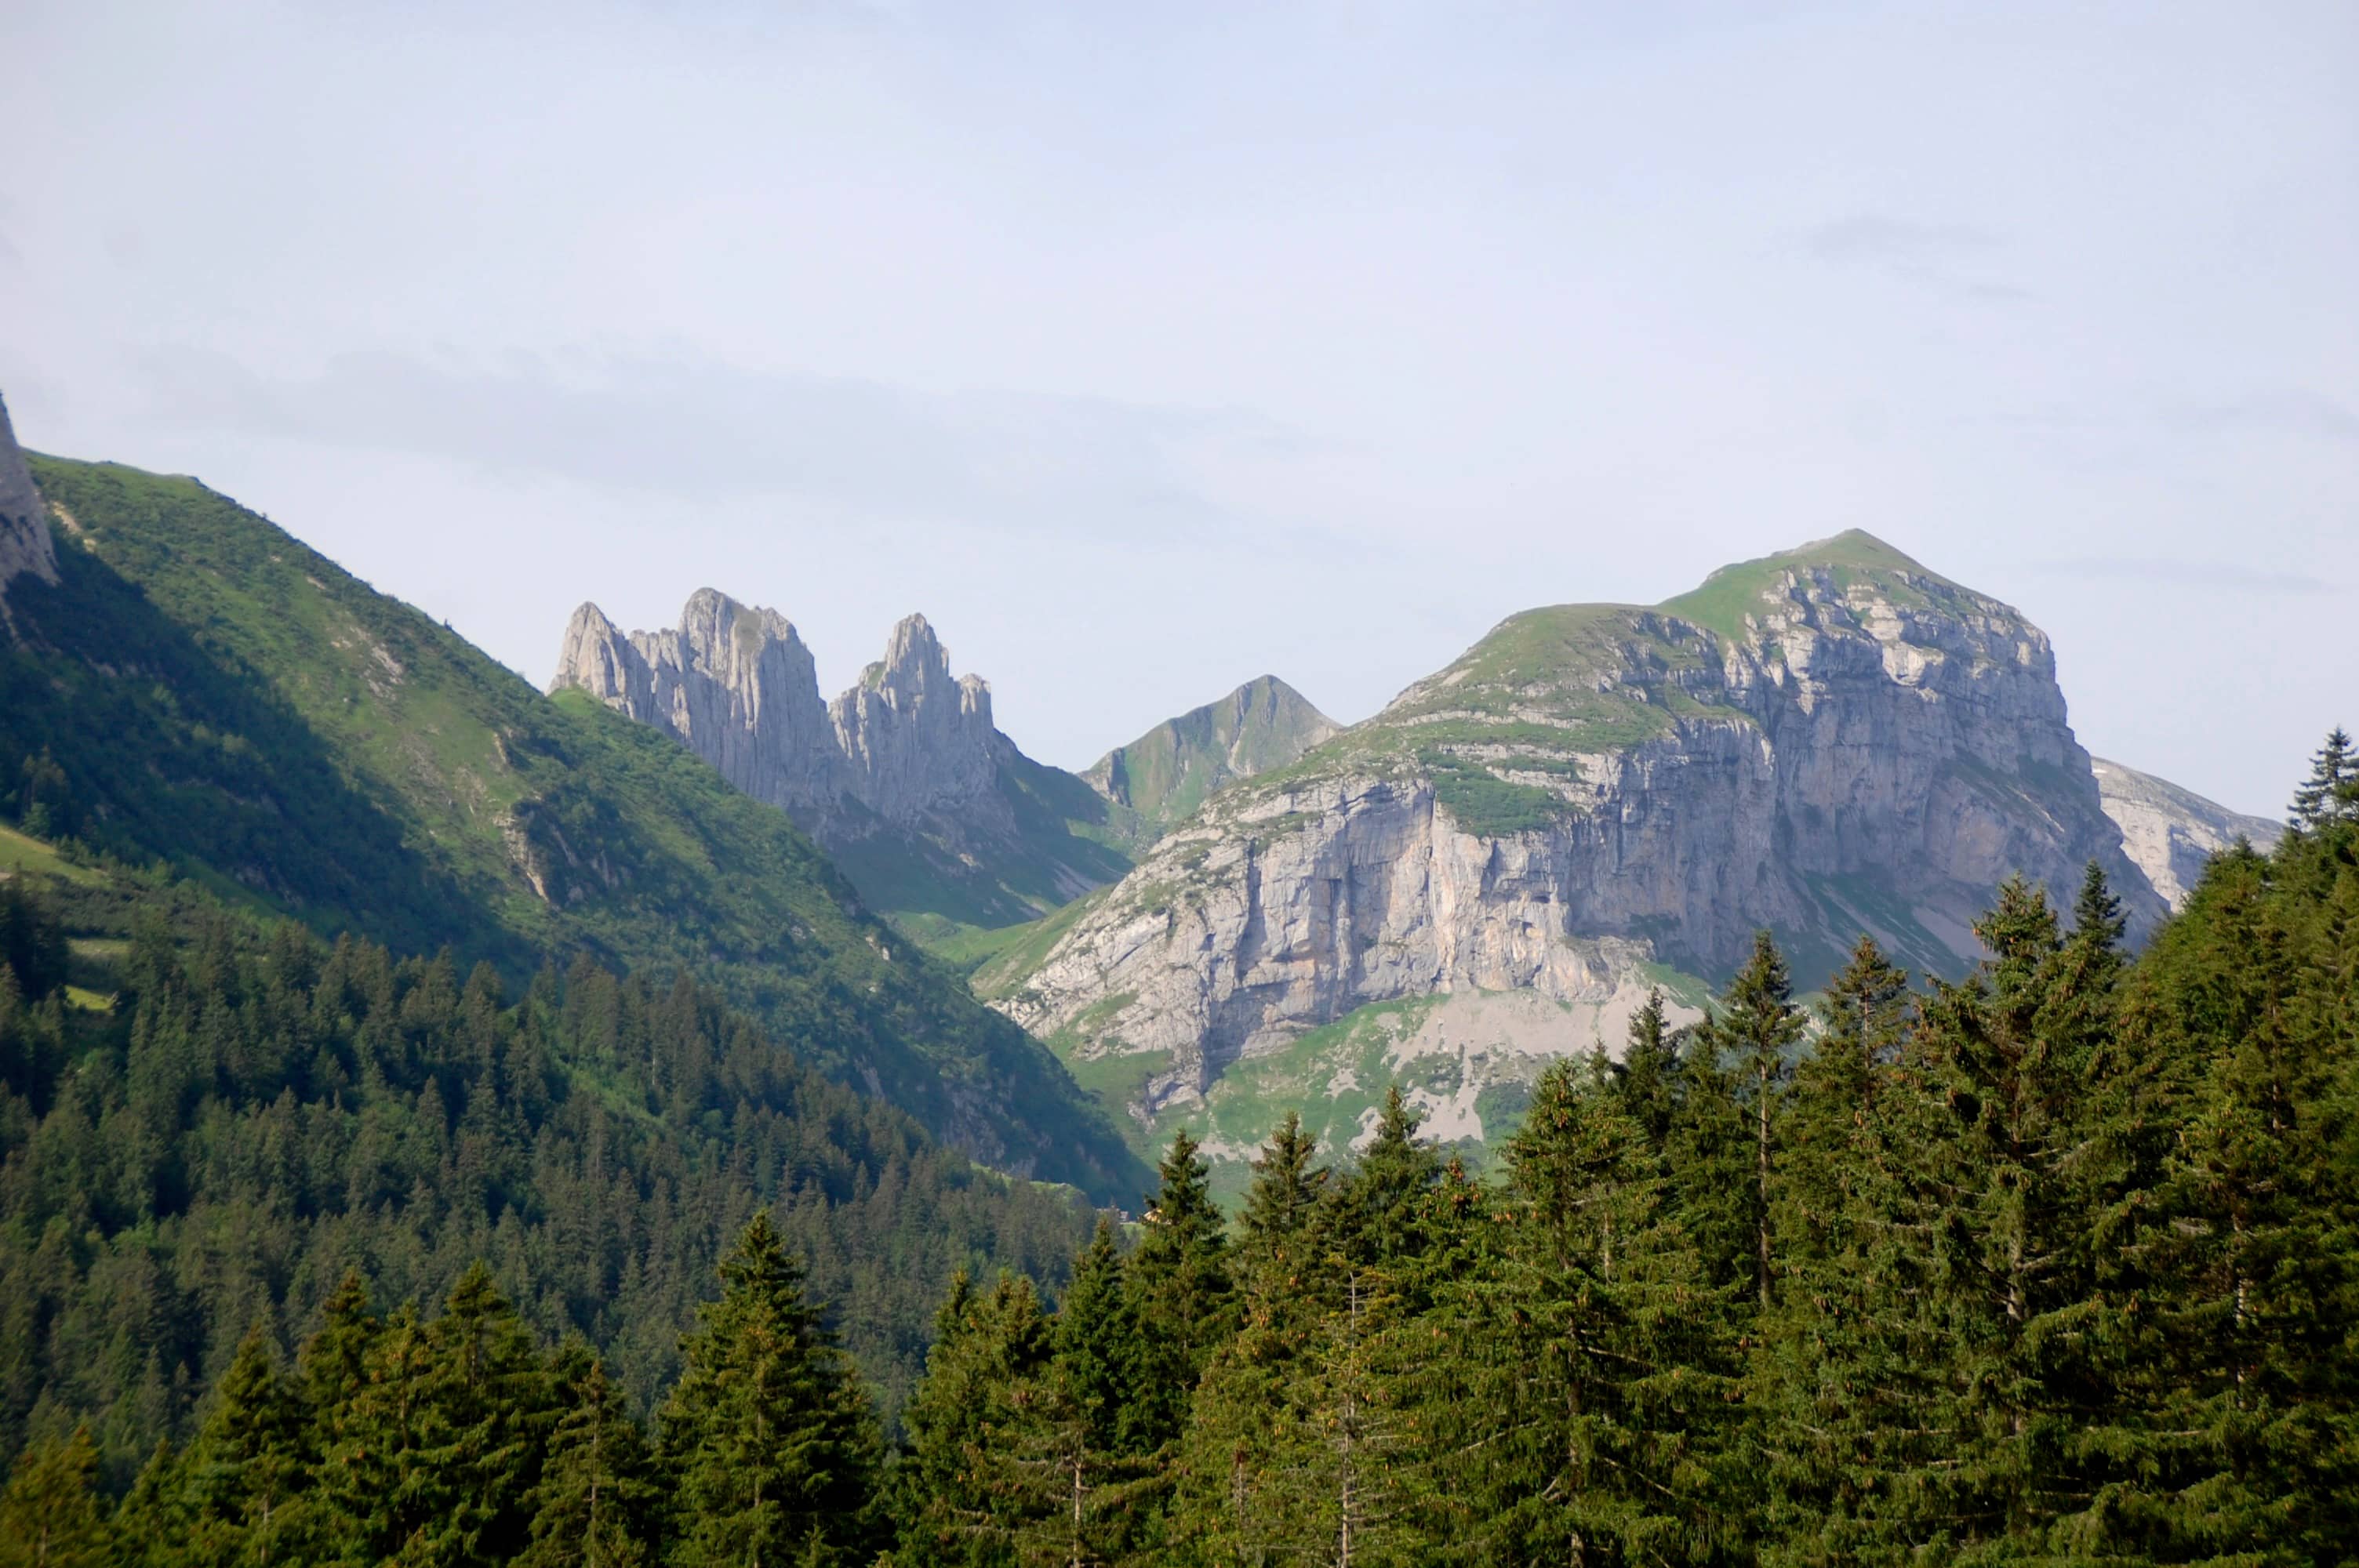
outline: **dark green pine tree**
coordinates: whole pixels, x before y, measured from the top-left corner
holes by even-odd
[[[1740,1534],[1711,1477],[1734,1383],[1726,1375],[1725,1308],[1736,1287],[1711,1288],[1690,1242],[1666,1213],[1664,1185],[1646,1135],[1596,1065],[1563,1062],[1549,1067],[1506,1152],[1506,1227],[1495,1263],[1453,1284],[1445,1298],[1469,1383],[1431,1439],[1444,1455],[1443,1487],[1459,1504],[1479,1561],[1607,1563],[1709,1562]]]
[[[2082,1512],[2117,1481],[2122,1438],[2105,1369],[2132,1341],[2135,1303],[2103,1289],[2104,1216],[2118,1169],[2094,1152],[2137,1141],[2136,1130],[2104,1134],[2098,1125],[2112,1107],[2136,1115],[2112,1092],[2098,1001],[2078,992],[2090,971],[2074,958],[2044,894],[2013,879],[1975,929],[1992,957],[1962,985],[1936,985],[1921,1009],[1900,1074],[1909,1093],[1895,1097],[1896,1225],[1928,1257],[1915,1284],[1914,1311],[1934,1316],[1940,1326],[1939,1379],[1919,1388],[1908,1430],[1943,1434],[1938,1443],[1907,1455],[1882,1504],[1883,1530],[1903,1541],[1960,1552],[2023,1551],[2054,1546],[2060,1520]]]
[[[1715,1281],[1741,1278],[1760,1311],[1774,1302],[1777,1272],[1776,1213],[1791,1070],[1789,1056],[1807,1029],[1792,1000],[1788,966],[1769,932],[1757,933],[1751,956],[1730,982],[1720,1007],[1692,1032],[1682,1068],[1684,1089],[1670,1138],[1679,1172],[1679,1208]]]
[[[938,1314],[926,1371],[903,1415],[909,1444],[895,1473],[894,1509],[899,1543],[894,1562],[912,1567],[975,1568],[1017,1562],[1016,1539],[1045,1509],[1040,1495],[1048,1483],[1024,1470],[1017,1387],[1040,1374],[1052,1354],[1052,1330],[1028,1281],[1003,1274],[993,1290],[977,1292],[961,1271]]]
[[[656,1495],[647,1444],[598,1357],[586,1342],[574,1336],[560,1346],[549,1368],[557,1413],[548,1439],[538,1483],[529,1496],[530,1542],[515,1561],[518,1568],[635,1568],[650,1562]]]
[[[1857,1206],[1861,1184],[1875,1165],[1875,1115],[1879,1093],[1897,1067],[1909,1018],[1908,974],[1887,959],[1872,936],[1862,935],[1844,968],[1827,981],[1821,1007],[1821,1033],[1794,1071],[1786,1135],[1787,1152],[1777,1224],[1785,1239],[1788,1268],[1845,1250],[1851,1242],[1841,1231],[1863,1217]]]
[[[1142,1357],[1135,1404],[1134,1440],[1156,1449],[1177,1440],[1184,1430],[1190,1399],[1213,1353],[1234,1329],[1236,1302],[1223,1217],[1209,1194],[1209,1168],[1199,1155],[1198,1145],[1183,1128],[1158,1167],[1159,1185],[1144,1216],[1142,1239],[1127,1266],[1132,1311],[1139,1329]]]
[[[258,1325],[247,1334],[214,1394],[212,1410],[180,1466],[180,1485],[189,1516],[188,1562],[201,1563],[266,1565],[299,1561],[305,1537],[305,1505],[310,1484],[309,1411],[299,1392],[278,1371],[266,1336]]]
[[[880,1441],[865,1392],[802,1291],[802,1272],[766,1213],[755,1217],[721,1268],[723,1295],[703,1309],[701,1327],[683,1345],[684,1371],[663,1411],[661,1454],[673,1507],[666,1561],[684,1568],[740,1568],[865,1562],[876,1537],[872,1505]]]
[[[314,1427],[311,1446],[314,1454],[325,1453],[334,1440],[334,1426],[367,1384],[369,1362],[382,1326],[370,1312],[365,1284],[356,1271],[347,1272],[321,1307],[322,1325],[302,1348],[297,1367],[303,1401],[312,1413]]]
[[[1680,1066],[1679,1042],[1668,1021],[1664,992],[1656,987],[1628,1022],[1624,1055],[1616,1077],[1616,1087],[1625,1109],[1647,1134],[1650,1148],[1659,1159],[1667,1151],[1677,1109]]]
[[[1247,1275],[1263,1267],[1300,1261],[1300,1244],[1315,1217],[1331,1173],[1317,1163],[1317,1140],[1303,1127],[1299,1112],[1290,1111],[1252,1165],[1254,1176],[1238,1219],[1240,1267]]]
[[[1951,1445],[1944,1374],[1951,1346],[1946,1321],[1928,1305],[1939,1289],[1939,1267],[1903,1180],[1916,1167],[1921,1076],[1908,1065],[1914,1017],[1908,977],[1864,935],[1823,993],[1821,1035],[1796,1070],[1777,1219],[1785,1285],[1777,1310],[1757,1322],[1746,1394],[1763,1461],[1752,1476],[1766,1556],[1775,1563],[1816,1564],[1890,1560],[1911,1548],[1914,1518],[1897,1517],[1891,1496],[1896,1478],[1940,1463]]]
[[[506,1563],[521,1552],[528,1540],[532,1511],[527,1499],[539,1478],[539,1465],[554,1414],[552,1386],[532,1336],[497,1288],[485,1266],[477,1262],[456,1283],[428,1335],[433,1368],[423,1392],[433,1421],[433,1444],[426,1456],[451,1475],[454,1503],[423,1536],[429,1552],[439,1562]]]
[[[1145,1454],[1157,1446],[1147,1428],[1149,1406],[1142,1389],[1149,1367],[1146,1341],[1136,1315],[1124,1257],[1117,1245],[1112,1220],[1102,1217],[1088,1248],[1077,1259],[1053,1323],[1053,1349],[1061,1378],[1080,1406],[1095,1447],[1108,1454]]]
[[[1331,1184],[1331,1198],[1322,1219],[1324,1247],[1353,1261],[1387,1268],[1396,1288],[1414,1295],[1413,1272],[1399,1265],[1424,1253],[1430,1239],[1424,1222],[1443,1167],[1434,1149],[1417,1137],[1422,1118],[1395,1084],[1388,1087],[1374,1138],[1352,1166]]]
[[[1254,1176],[1244,1201],[1236,1260],[1242,1275],[1240,1328],[1214,1355],[1195,1399],[1179,1469],[1180,1532],[1213,1561],[1259,1562],[1293,1535],[1281,1468],[1298,1459],[1280,1441],[1298,1417],[1291,1405],[1331,1268],[1323,1249],[1321,1201],[1330,1173],[1317,1162],[1316,1141],[1290,1112],[1253,1164]]]
[[[189,1568],[207,1561],[193,1549],[191,1511],[183,1456],[167,1442],[158,1444],[116,1510],[111,1524],[114,1545],[114,1568]]]
[[[2136,1471],[2080,1532],[2168,1561],[2326,1562],[2347,1557],[2359,1524],[2359,1363],[2348,1331],[2359,1306],[2359,1017],[2353,1009],[2359,940],[2359,871],[2343,829],[2327,826],[2288,841],[2271,861],[2246,854],[2215,860],[2181,917],[2164,930],[2140,964],[2125,1011],[2125,1054],[2194,1061],[2196,1073],[2168,1145],[2160,1182],[2126,1231],[2144,1336],[2129,1375],[2144,1411]]]
[[[78,1428],[67,1441],[34,1444],[19,1456],[5,1492],[0,1494],[0,1568],[110,1568],[114,1545],[97,1495],[98,1455],[87,1428]]]
[[[2359,752],[2354,751],[2350,736],[2339,726],[2332,730],[2314,757],[2311,774],[2296,791],[2289,814],[2289,823],[2297,832],[2311,832],[2343,821],[2359,819]]]
[[[362,1378],[352,1395],[326,1411],[328,1440],[319,1467],[317,1556],[325,1563],[374,1564],[411,1551],[424,1532],[451,1511],[457,1500],[450,1494],[458,1478],[440,1459],[443,1432],[427,1396],[434,1374],[433,1347],[414,1308],[406,1304],[373,1327]]]

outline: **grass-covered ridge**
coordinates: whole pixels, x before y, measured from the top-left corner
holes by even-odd
[[[1625,751],[1673,733],[1682,722],[1752,723],[1750,715],[1726,702],[1723,676],[1729,643],[1747,637],[1748,621],[1783,598],[1797,577],[1825,578],[1841,593],[1863,587],[1902,609],[1924,608],[1934,596],[1967,592],[1864,531],[1854,530],[1792,550],[1719,568],[1698,589],[1654,607],[1620,604],[1568,604],[1533,609],[1509,616],[1448,666],[1408,688],[1382,712],[1255,781],[1255,792],[1282,791],[1308,780],[1358,774],[1430,782],[1438,800],[1464,830],[1490,838],[1537,830],[1584,810],[1582,758]]]
[[[1117,1136],[1046,1052],[866,913],[828,861],[780,812],[742,795],[685,750],[582,697],[550,699],[429,618],[373,590],[261,517],[196,482],[116,466],[33,458],[35,476],[60,513],[60,585],[15,584],[9,599],[27,643],[0,655],[0,765],[13,771],[45,757],[66,779],[67,832],[136,862],[160,860],[212,889],[296,915],[322,932],[353,928],[408,952],[450,946],[521,976],[547,951],[583,953],[636,969],[671,966],[704,976],[829,1071],[884,1094],[984,1157],[1111,1194],[1133,1189],[1141,1173]]]

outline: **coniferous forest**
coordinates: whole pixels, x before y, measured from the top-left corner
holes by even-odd
[[[44,1563],[1321,1564],[2347,1562],[2359,1520],[2359,769],[2331,742],[2277,850],[2219,856],[2185,909],[2132,957],[2114,899],[2094,871],[2067,906],[2011,882],[1977,928],[1989,957],[1956,983],[1903,974],[1866,938],[1807,1012],[1767,935],[1702,1025],[1673,1032],[1658,1002],[1636,1017],[1625,1052],[1554,1067],[1492,1170],[1474,1174],[1426,1144],[1399,1093],[1356,1156],[1314,1146],[1293,1119],[1271,1132],[1240,1214],[1225,1220],[1183,1134],[1136,1227],[1024,1209],[1019,1271],[953,1278],[905,1398],[881,1301],[948,1251],[864,1272],[906,1233],[950,1248],[973,1174],[928,1168],[883,1112],[791,1069],[708,999],[577,969],[506,1005],[489,979],[286,933],[259,949],[147,921],[125,966],[136,1011],[119,1056],[69,1061],[39,911],[11,902],[0,1022],[5,1054],[5,1411],[21,1454],[0,1509],[0,1561]],[[711,1128],[824,1095],[835,1152],[743,1137],[727,1178],[698,1162]],[[679,1273],[719,1227],[709,1283]],[[707,1200],[723,1189],[764,1195],[759,1214]],[[209,1389],[179,1388],[161,1367],[207,1368]]]

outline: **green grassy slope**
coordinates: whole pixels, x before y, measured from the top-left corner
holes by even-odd
[[[1114,802],[1116,827],[1127,829],[1132,844],[1146,845],[1195,811],[1212,794],[1232,781],[1286,766],[1340,729],[1298,692],[1274,676],[1262,676],[1223,698],[1168,720],[1103,758],[1084,776]]]
[[[161,860],[217,891],[292,913],[321,930],[358,929],[401,950],[451,946],[520,975],[547,952],[585,952],[634,968],[676,965],[710,979],[828,1071],[894,1099],[943,1136],[993,1162],[1113,1196],[1136,1192],[1144,1172],[1044,1047],[973,1001],[953,975],[898,943],[785,815],[737,794],[693,755],[582,697],[549,698],[425,615],[374,591],[261,517],[194,482],[121,467],[33,458],[36,478],[64,515],[58,588],[21,581],[9,596],[27,643],[0,657],[0,768],[14,770],[46,753],[65,774],[70,818],[58,827],[131,860]]]

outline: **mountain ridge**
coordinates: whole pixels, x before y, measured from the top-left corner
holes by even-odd
[[[1137,841],[1151,841],[1226,784],[1288,764],[1343,729],[1280,678],[1265,673],[1221,697],[1163,721],[1131,742],[1110,751],[1081,776],[1093,788],[1134,816]]]
[[[2285,836],[2284,823],[2239,813],[2183,787],[2121,763],[2100,758],[2093,760],[2104,806],[2121,829],[2126,851],[2174,911],[2181,906],[2200,879],[2206,861],[2243,838],[2266,853]]]
[[[1651,975],[1689,991],[1734,968],[1761,925],[1778,932],[1806,984],[1831,969],[1863,926],[1914,967],[1954,973],[1974,951],[1969,924],[2008,873],[2076,884],[2084,861],[2101,861],[2142,929],[2163,910],[2103,808],[2087,753],[2071,735],[2047,637],[2005,603],[1956,584],[1857,532],[1716,571],[1699,589],[1660,606],[1558,605],[1510,615],[1449,665],[1296,761],[1215,795],[1025,965],[985,971],[995,1003],[1102,1080],[1118,1061],[1158,1063],[1128,1098],[1136,1130],[1175,1109],[1201,1116],[1223,1076],[1372,1006],[1451,993],[1527,991],[1581,1011],[1599,1034]],[[1419,1090],[1429,1111],[1461,1103],[1474,1077],[1525,1069],[1461,1054]],[[1587,1049],[1587,1031],[1571,1026],[1554,1049]]]
[[[1028,758],[994,725],[988,682],[953,674],[948,652],[924,615],[906,616],[892,631],[886,655],[831,702],[821,700],[814,658],[788,617],[706,588],[689,599],[677,627],[625,634],[592,603],[578,609],[564,633],[551,692],[576,688],[632,720],[654,728],[711,763],[741,792],[783,810],[828,849],[870,905],[924,936],[951,926],[1006,926],[1038,918],[1129,870],[1109,805],[1073,776]]]
[[[223,895],[299,915],[326,933],[348,927],[411,952],[448,945],[527,979],[544,953],[588,953],[607,963],[695,972],[800,1046],[829,1074],[895,1100],[946,1141],[1001,1168],[1119,1198],[1136,1190],[1144,1170],[1053,1059],[867,913],[831,863],[782,815],[737,795],[700,761],[584,697],[546,697],[436,622],[373,590],[277,526],[190,479],[34,455],[29,470],[71,534],[55,537],[58,581],[19,577],[8,592],[18,641],[0,652],[0,760],[57,770],[78,818],[60,829],[136,862],[160,859]]]

